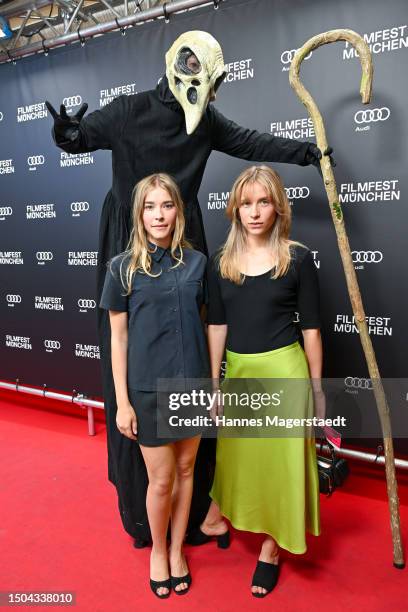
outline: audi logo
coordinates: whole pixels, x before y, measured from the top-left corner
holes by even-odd
[[[12,207],[6,206],[8,207],[0,207],[0,216],[10,216],[12,213]]]
[[[29,166],[35,166],[42,165],[45,163],[45,159],[44,155],[37,155],[33,156],[30,156],[27,158],[27,162]]]
[[[357,111],[354,116],[354,120],[357,124],[377,122],[380,121],[384,121],[388,119],[390,115],[390,109],[386,107],[364,110]]]
[[[58,350],[61,348],[61,344],[60,342],[56,340],[51,340],[47,339],[45,340],[44,341],[44,345],[46,349],[53,349]]]
[[[4,116],[2,112],[0,110],[0,123],[2,121]]]
[[[307,198],[310,194],[310,190],[308,187],[304,186],[302,187],[295,187],[285,188],[286,194],[289,200],[298,199],[302,199]]]
[[[383,258],[383,254],[379,251],[352,251],[351,256],[352,254],[353,263],[377,263],[381,262]]]
[[[6,298],[7,303],[21,303],[22,300],[21,295],[13,294],[8,294],[7,293]]]
[[[48,251],[47,252],[43,252],[37,251],[36,253],[36,257],[38,261],[51,261],[53,258],[53,253]]]
[[[372,383],[371,379],[367,378],[346,377],[344,383],[345,381],[345,386],[351,388],[360,389],[371,390],[372,388]]]
[[[91,299],[78,299],[78,306],[79,308],[92,309],[96,307],[96,303],[95,300]]]
[[[74,95],[69,97],[65,97],[63,100],[63,104],[67,107],[72,107],[80,105],[82,102],[82,97],[79,95]]]
[[[298,49],[294,49],[292,50],[285,50],[281,55],[281,61],[283,64],[287,64],[291,63],[297,50]],[[312,54],[312,52],[310,52],[306,57],[305,55],[305,60],[310,58]]]
[[[72,202],[70,206],[72,212],[85,212],[89,210],[89,203],[87,202]]]

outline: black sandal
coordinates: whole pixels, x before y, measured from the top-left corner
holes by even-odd
[[[224,534],[213,536],[208,535],[203,532],[200,527],[190,530],[185,540],[187,544],[194,546],[198,546],[206,543],[211,541],[216,538],[218,548],[227,549],[230,545],[230,533],[228,529]]]
[[[171,584],[172,587],[174,591],[177,595],[183,595],[188,592],[192,582],[192,580],[190,572],[188,572],[185,576],[181,577],[176,577],[170,576]],[[187,583],[187,588],[179,590],[176,590],[176,587],[183,583]]]
[[[278,580],[279,570],[279,565],[265,562],[261,561],[258,561],[256,567],[253,577],[251,586],[255,586],[260,587],[266,589],[266,593],[255,592],[251,591],[254,597],[263,598],[274,589],[276,585]]]
[[[170,578],[167,579],[162,581],[157,581],[150,579],[150,586],[152,591],[158,598],[163,599],[168,598],[170,595],[171,589],[171,585],[172,583]],[[160,587],[161,589],[161,587],[169,589],[167,593],[160,594],[157,592]]]

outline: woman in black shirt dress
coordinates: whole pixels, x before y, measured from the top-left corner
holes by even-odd
[[[205,299],[203,280],[206,264],[206,256],[192,249],[184,237],[183,205],[178,187],[168,175],[156,174],[145,178],[137,184],[134,194],[133,217],[133,229],[127,251],[113,258],[109,264],[99,307],[109,310],[111,329],[112,364],[117,404],[116,425],[123,435],[139,443],[149,477],[146,504],[153,543],[150,562],[151,589],[159,598],[169,597],[171,585],[177,594],[185,594],[189,588],[191,579],[182,549],[191,502],[194,464],[200,437],[190,430],[188,434],[168,429],[163,433],[159,410],[156,391],[160,391],[159,379],[169,379],[180,386],[187,379],[197,379],[209,377],[208,357],[204,327],[200,315]],[[166,538],[171,513],[171,545],[168,553]]]

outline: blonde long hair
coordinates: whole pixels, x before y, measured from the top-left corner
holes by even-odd
[[[239,259],[247,244],[247,233],[241,222],[239,214],[242,192],[245,186],[258,183],[264,187],[275,208],[276,218],[269,236],[269,246],[277,265],[271,273],[271,278],[276,279],[286,274],[289,268],[292,256],[290,248],[296,245],[305,246],[298,242],[289,239],[291,224],[291,210],[282,180],[278,173],[266,165],[248,167],[236,179],[231,190],[226,211],[227,217],[231,220],[231,225],[227,239],[218,256],[220,273],[222,277],[228,279],[237,284],[242,284],[246,276],[239,271]]]
[[[184,264],[183,255],[183,248],[193,248],[184,236],[185,227],[184,204],[178,186],[172,177],[164,173],[155,173],[144,178],[137,183],[132,192],[132,228],[128,244],[125,252],[126,256],[122,259],[120,267],[120,277],[128,296],[131,292],[133,276],[139,270],[152,277],[160,276],[162,272],[152,274],[152,259],[150,254],[154,252],[149,248],[147,236],[143,221],[144,204],[147,193],[156,187],[160,187],[167,191],[177,210],[177,216],[171,244],[171,255],[175,262],[174,268]],[[122,268],[125,258],[128,264],[124,275]]]

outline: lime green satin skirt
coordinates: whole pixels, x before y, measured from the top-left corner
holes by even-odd
[[[301,554],[306,551],[306,531],[316,536],[320,534],[319,488],[314,438],[309,436],[300,437],[236,438],[218,437],[215,476],[210,495],[219,506],[222,514],[239,530],[269,534],[276,540],[279,546],[293,553]],[[256,379],[279,378],[284,379],[291,378],[304,379],[309,378],[307,359],[299,342],[278,349],[260,354],[242,354],[226,351],[227,359],[226,378],[241,378]],[[302,399],[307,404],[313,401],[311,391],[305,386],[306,397]],[[314,407],[304,409],[310,415]]]

